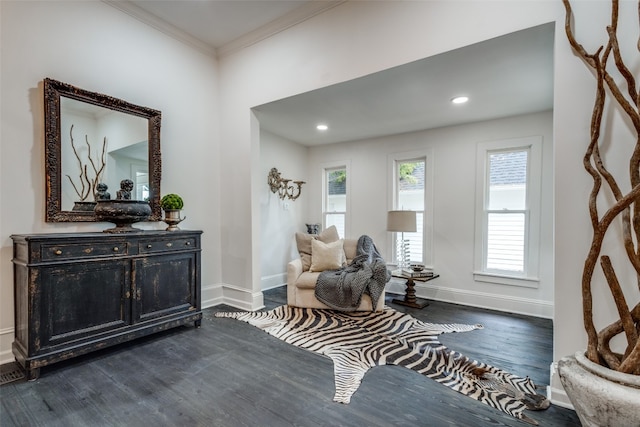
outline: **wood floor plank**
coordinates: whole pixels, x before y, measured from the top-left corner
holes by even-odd
[[[248,324],[231,319],[214,317],[215,311],[236,311],[226,305],[205,310],[202,328],[182,327],[119,346],[46,367],[37,381],[13,383],[0,387],[0,423],[1,427],[24,426],[121,426],[134,427],[179,426],[235,427],[248,426],[452,426],[527,426],[523,422],[458,393],[406,368],[395,366],[375,367],[369,371],[348,405],[333,402],[334,387],[333,364],[329,359],[289,345]],[[470,357],[532,379],[541,386],[547,385],[552,354],[552,321],[433,301],[423,311],[392,305],[389,297],[386,303],[429,323],[483,323],[486,329],[461,333],[443,334],[440,339],[445,345]],[[580,426],[574,411],[552,406],[546,411],[526,413],[544,426]],[[286,303],[286,286],[265,292],[265,307],[270,309]]]

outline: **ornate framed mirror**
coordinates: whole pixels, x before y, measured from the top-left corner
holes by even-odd
[[[109,194],[114,199],[123,179],[130,179],[135,184],[131,199],[149,200],[152,212],[149,221],[161,220],[160,195],[161,167],[160,140],[161,112],[153,109],[132,104],[116,98],[78,88],[68,84],[47,78],[44,82],[45,126],[46,206],[45,221],[50,222],[87,222],[96,221],[93,209],[97,192]]]

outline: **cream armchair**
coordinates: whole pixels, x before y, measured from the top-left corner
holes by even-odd
[[[311,247],[310,240],[314,238],[326,242],[337,240],[337,231],[334,236],[331,228],[324,231],[316,237],[297,233],[296,238],[301,257],[293,260],[287,264],[287,304],[293,306],[307,308],[315,308],[328,309],[330,308],[318,300],[315,296],[315,286],[320,272],[309,271],[310,260],[304,258],[310,258],[311,250],[306,250]],[[383,292],[374,308],[372,305],[372,300],[368,294],[363,295],[359,306],[356,311],[382,311],[384,307],[384,292]],[[356,256],[357,240],[351,239],[345,239],[343,243],[344,254],[348,264]]]

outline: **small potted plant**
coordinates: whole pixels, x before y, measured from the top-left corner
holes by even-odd
[[[184,205],[183,199],[179,195],[171,193],[166,195],[161,198],[160,205],[164,212],[165,213],[163,221],[170,226],[165,231],[172,231],[179,230],[178,224],[187,217],[180,218],[180,211]]]

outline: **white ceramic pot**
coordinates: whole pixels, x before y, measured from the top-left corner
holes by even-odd
[[[606,426],[635,427],[640,427],[640,376],[621,373],[596,364],[587,359],[583,352],[577,352],[575,356],[562,358],[558,363],[558,372],[564,388],[575,409],[583,427],[602,427]]]

